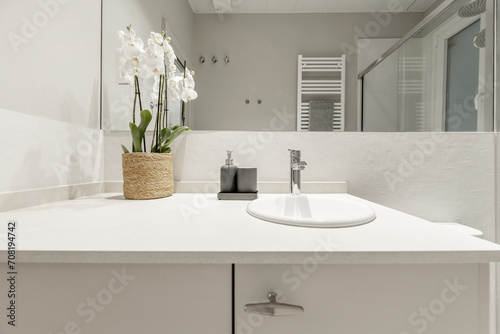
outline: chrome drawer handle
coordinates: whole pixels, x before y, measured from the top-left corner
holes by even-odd
[[[268,293],[269,302],[262,303],[247,304],[243,307],[245,312],[258,314],[270,316],[280,316],[295,315],[300,314],[304,312],[304,308],[301,306],[281,303],[277,302],[277,294],[273,292]]]

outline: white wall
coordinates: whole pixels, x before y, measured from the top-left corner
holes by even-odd
[[[296,112],[297,69],[298,55],[311,56],[336,56],[352,50],[347,66],[346,125],[347,131],[355,131],[357,127],[357,64],[356,43],[358,38],[400,38],[424,16],[420,13],[392,15],[388,25],[384,29],[371,14],[343,14],[235,14],[231,15],[199,14],[195,15],[195,37],[194,50],[196,58],[202,55],[208,60],[205,64],[198,66],[196,78],[199,96],[195,103],[190,125],[196,130],[263,130],[268,124],[274,109],[286,109]],[[291,122],[284,130],[295,131],[295,122]],[[215,65],[211,64],[211,56],[217,56],[220,61]],[[227,65],[222,61],[226,55],[232,59]],[[246,105],[244,101],[248,97],[252,103]],[[263,103],[258,106],[257,99],[262,99]],[[379,27],[372,32],[370,27]],[[368,37],[364,32],[369,31]]]
[[[309,164],[302,174],[302,181],[347,181],[349,193],[431,221],[454,221],[483,230],[487,239],[494,240],[495,229],[495,133],[343,133],[273,132],[191,131],[179,138],[174,146],[174,175],[176,181],[207,181],[218,182],[220,167],[224,164],[225,150],[232,150],[236,165],[243,167],[258,167],[258,181],[289,181],[289,148],[302,149],[302,158]],[[105,133],[105,181],[122,181],[120,144],[129,140],[129,133]]]
[[[3,36],[0,40],[2,75],[0,82],[0,130],[2,141],[0,148],[1,161],[0,166],[0,194],[35,189],[57,187],[83,183],[91,183],[102,180],[102,133],[99,129],[100,74],[100,0],[42,0],[0,1],[0,30]],[[0,197],[0,211],[3,207],[4,197]]]
[[[120,45],[117,32],[125,29],[130,23],[138,35],[146,45],[151,31],[160,32],[162,28],[162,18],[167,22],[167,35],[172,38],[172,44],[178,57],[188,62],[188,66],[192,64],[194,30],[194,15],[187,0],[170,0],[166,1],[144,0],[104,0],[103,5],[103,108],[103,130],[129,130],[128,124],[132,120],[133,92],[133,86],[118,84],[116,50]],[[143,109],[149,108],[150,101],[148,92],[143,89],[141,93],[143,98]]]
[[[23,1],[1,1],[0,6],[0,30],[3,36],[0,40],[2,71],[2,79],[0,83],[0,108],[97,129],[99,125],[99,104],[100,94],[99,79],[100,57],[100,0],[76,0],[72,1],[62,0],[25,0]]]

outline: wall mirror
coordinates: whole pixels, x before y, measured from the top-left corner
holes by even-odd
[[[195,130],[290,131],[297,131],[299,55],[321,59],[345,55],[345,66],[343,131],[493,131],[493,46],[494,0],[475,1],[465,18],[457,14],[471,0],[425,0],[323,1],[230,0],[224,1],[204,0],[172,1],[167,4],[151,0],[103,0],[103,92],[102,117],[103,129],[110,131],[128,131],[132,101],[131,88],[121,83],[116,72],[117,31],[132,23],[143,39],[147,39],[150,31],[159,31],[164,27],[173,38],[173,45],[179,58],[194,70],[198,98],[187,105],[184,123]],[[316,94],[302,99],[302,104],[314,100],[333,100],[334,107],[338,104],[337,96]],[[179,105],[170,105],[172,125],[182,121],[182,117],[174,114],[183,108]],[[486,10],[476,13],[472,11],[483,5]],[[219,60],[214,64],[211,57]],[[202,55],[206,61],[200,62]]]

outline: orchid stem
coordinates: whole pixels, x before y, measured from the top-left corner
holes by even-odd
[[[157,131],[157,136],[156,143],[158,151],[161,153],[161,147],[159,147],[160,143],[160,131],[162,104],[162,97],[163,79],[163,75],[160,75],[160,79],[158,96],[157,117],[156,121]]]
[[[167,90],[167,85],[168,83],[165,77],[164,79],[164,85],[162,93],[164,94],[163,100],[164,106],[163,123],[163,125],[166,129],[168,126],[168,109]]]
[[[137,76],[134,76],[134,89],[135,95],[134,93],[133,111],[133,122],[135,125],[135,116],[136,112],[135,111],[136,107],[137,93],[137,86],[138,80]],[[132,152],[135,152],[135,149],[133,141],[132,142]]]
[[[137,85],[137,94],[139,99],[139,103],[140,111],[142,111],[142,104],[140,92],[140,88],[139,81],[137,76],[135,76],[136,81]],[[144,151],[146,151],[146,143],[145,134],[143,137],[143,141]],[[134,118],[134,124],[135,122],[135,117]],[[134,111],[134,116],[135,116],[135,112]]]
[[[182,105],[182,126],[186,125],[185,124],[185,103],[183,100]],[[185,60],[183,64],[184,68],[184,79],[186,78],[187,64],[187,63]],[[185,83],[183,79],[183,84],[185,87]]]

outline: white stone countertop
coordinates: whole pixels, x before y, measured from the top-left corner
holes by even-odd
[[[347,194],[329,194],[324,196],[347,198],[367,204],[375,210],[377,218],[368,224],[343,228],[308,228],[283,225],[267,222],[253,217],[246,213],[247,201],[218,201],[215,194],[193,194],[177,193],[168,198],[143,201],[126,200],[120,193],[105,193],[100,195],[0,213],[0,262],[7,262],[7,220],[17,220],[16,241],[17,250],[16,259],[17,263],[196,263],[202,264],[301,263],[310,262],[338,264],[431,263],[477,263],[500,262],[500,245],[459,232]],[[265,194],[260,197],[273,195]]]

